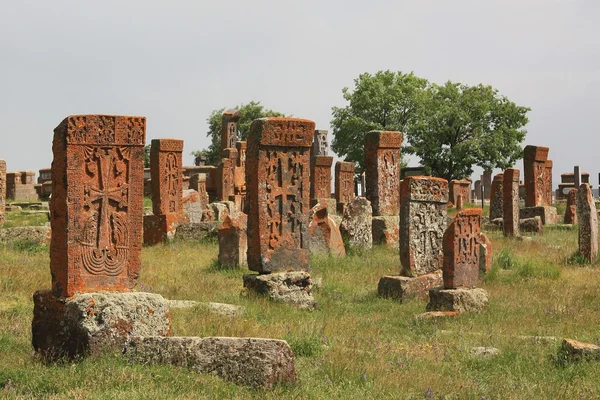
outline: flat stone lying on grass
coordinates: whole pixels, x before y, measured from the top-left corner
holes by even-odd
[[[402,302],[409,298],[415,298],[426,299],[429,290],[443,284],[441,269],[434,272],[413,278],[401,276],[383,276],[380,280],[378,286],[378,292],[381,297],[396,299]]]
[[[217,237],[217,233],[219,225],[219,223],[210,221],[203,222],[198,223],[182,224],[178,226],[175,235],[175,239],[190,241],[196,241],[201,240],[205,238],[212,237]]]
[[[295,366],[294,355],[288,343],[282,340],[253,338],[209,337],[205,338],[193,337],[138,337],[131,340],[125,352],[125,356],[133,363],[152,364],[169,364],[189,368],[199,373],[206,374],[214,374],[225,380],[241,385],[264,389],[271,389],[274,384],[295,382],[297,378]]]
[[[496,356],[500,354],[500,350],[496,348],[492,347],[474,347],[470,349],[470,354],[477,357],[486,358]]]
[[[463,288],[453,289],[436,288],[429,291],[429,302],[427,305],[427,311],[455,311],[460,313],[471,312],[477,312],[482,310],[488,305],[488,295],[486,291],[480,288],[466,289]]]
[[[45,244],[50,242],[51,236],[51,228],[45,225],[43,226],[37,226],[17,227],[2,229],[0,231],[0,242],[23,242]]]
[[[421,320],[438,319],[443,318],[454,317],[459,315],[459,313],[455,311],[430,311],[432,312],[427,312],[416,316],[416,319]]]
[[[34,316],[32,324],[32,341],[34,349],[47,360],[73,359],[85,356],[94,356],[106,352],[121,352],[132,336],[169,336],[171,327],[168,303],[163,297],[157,294],[141,292],[114,293],[108,292],[82,294],[67,298],[55,298],[50,291],[39,291],[34,294]]]
[[[558,216],[556,207],[544,206],[538,206],[536,207],[527,207],[519,209],[519,218],[521,219],[532,218],[538,215],[542,220],[543,225],[555,225],[558,221]]]
[[[244,275],[243,280],[245,288],[254,293],[267,296],[274,300],[283,302],[301,309],[311,309],[316,308],[316,302],[312,294],[312,282],[309,273],[304,271],[296,271],[294,272],[285,272],[255,275],[253,274]]]
[[[600,360],[600,346],[593,344],[586,343],[571,339],[564,339],[561,344],[559,351],[559,355],[565,360],[571,361],[592,360]]]

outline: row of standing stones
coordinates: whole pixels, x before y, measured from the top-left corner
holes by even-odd
[[[197,199],[188,200],[180,187],[182,140],[164,139],[152,142],[153,179],[153,215],[143,218],[143,167],[146,118],[102,115],[69,116],[55,129],[53,145],[51,220],[51,259],[52,289],[34,294],[33,346],[46,359],[77,358],[113,349],[122,351],[135,362],[170,362],[204,372],[212,372],[237,383],[269,388],[275,383],[295,381],[294,355],[285,341],[247,338],[172,338],[168,303],[158,294],[132,292],[139,275],[142,233],[156,243],[168,239],[174,227],[190,220],[183,203],[197,203]],[[343,205],[341,222],[334,219],[340,200],[313,199],[326,194],[310,194],[310,172],[331,164],[310,156],[315,128],[313,121],[288,118],[269,118],[253,121],[245,156],[245,212],[230,212],[219,229],[220,262],[224,264],[240,263],[246,254],[249,269],[258,273],[244,276],[244,287],[303,308],[314,308],[309,267],[310,246],[321,247],[336,256],[345,255],[343,236],[352,248],[370,249],[374,227],[379,224],[384,233],[400,244],[401,276],[382,276],[377,290],[383,296],[401,299],[413,296],[429,299],[427,311],[456,313],[482,310],[488,303],[487,293],[476,286],[479,278],[491,268],[491,243],[481,231],[481,209],[462,209],[448,226],[447,212],[449,200],[448,181],[430,177],[409,177],[400,182],[399,166],[400,132],[369,132],[364,144],[367,163],[367,196],[372,200],[348,195]],[[593,258],[597,234],[597,215],[589,187],[582,185],[577,198],[582,253]],[[504,232],[508,236],[519,236],[518,170],[505,170],[502,190]],[[159,234],[152,239],[150,226]],[[544,181],[533,175],[533,182]]]

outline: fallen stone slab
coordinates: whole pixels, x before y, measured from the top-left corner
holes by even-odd
[[[168,364],[188,368],[202,374],[214,374],[223,379],[234,383],[259,389],[271,389],[275,384],[295,382],[297,378],[295,366],[294,355],[288,343],[282,340],[255,338],[210,337],[203,338],[197,337],[136,337],[130,341],[124,354],[132,363],[145,364]]]
[[[478,312],[484,309],[488,304],[488,294],[484,289],[478,288],[468,289],[464,288],[452,289],[435,288],[429,291],[429,302],[426,309],[428,311],[455,311],[460,313],[471,312]]]
[[[243,285],[251,292],[269,297],[274,300],[283,302],[301,309],[312,309],[316,308],[317,304],[312,294],[312,282],[309,273],[304,271],[263,274],[257,275],[253,274],[243,275]]]
[[[522,219],[519,221],[520,227],[520,232],[530,233],[543,234],[543,225],[541,217],[537,216],[529,218]]]
[[[474,347],[469,350],[470,354],[476,357],[485,358],[491,358],[491,357],[499,355],[501,353],[499,349],[492,347]]]
[[[459,313],[455,311],[430,311],[432,312],[428,312],[421,314],[417,315],[416,318],[418,320],[423,320],[438,319],[451,317],[455,317],[459,315]]]
[[[50,226],[42,226],[14,227],[12,228],[0,229],[0,242],[8,243],[13,242],[24,242],[44,244],[49,243],[51,238],[51,230]]]
[[[48,290],[36,292],[33,297],[34,305],[34,315],[32,325],[32,343],[35,350],[44,358],[49,361],[64,359],[70,360],[87,356],[94,356],[107,352],[121,353],[130,339],[135,336],[169,336],[171,327],[168,304],[164,298],[157,294],[142,292],[114,292],[88,293],[66,298],[57,298]]]
[[[596,360],[600,360],[600,346],[594,344],[586,343],[571,339],[565,338],[562,342],[559,351],[559,356],[563,359],[569,361]]]
[[[416,277],[392,276],[385,276],[381,277],[378,286],[378,292],[381,297],[396,299],[402,302],[409,298],[413,298],[426,299],[428,295],[429,290],[443,284],[442,271],[439,270],[434,272]]]

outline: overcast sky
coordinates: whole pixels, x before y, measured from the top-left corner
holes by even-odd
[[[0,1],[0,158],[6,159],[8,170],[37,170],[50,167],[52,131],[64,117],[72,114],[99,113],[147,116],[147,139],[169,137],[185,139],[184,164],[192,165],[191,151],[208,146],[206,118],[212,110],[256,100],[275,110],[316,121],[318,129],[330,129],[331,107],[344,105],[341,90],[361,73],[388,69],[410,72],[438,83],[451,80],[473,85],[480,83],[490,84],[519,105],[532,107],[525,144],[549,146],[554,165],[554,184],[577,163],[592,175],[591,183],[598,185],[600,134],[600,0],[499,0],[293,1],[140,1]]]

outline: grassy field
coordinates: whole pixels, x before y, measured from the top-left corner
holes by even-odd
[[[399,272],[399,258],[396,251],[378,248],[366,254],[356,254],[344,259],[317,257],[312,258],[313,277],[322,278],[323,284],[313,291],[320,307],[316,311],[308,312],[245,295],[242,289],[242,276],[247,270],[220,270],[214,267],[219,247],[215,241],[196,243],[176,243],[143,249],[143,268],[139,289],[158,293],[167,298],[231,303],[246,306],[249,312],[243,317],[218,317],[203,309],[173,310],[174,335],[267,337],[287,340],[295,351],[299,381],[296,385],[276,388],[270,392],[255,391],[175,367],[146,367],[130,365],[118,355],[71,364],[46,366],[35,359],[30,342],[33,291],[50,286],[48,247],[0,244],[0,398],[97,399],[149,399],[156,398],[205,399],[226,398],[364,399],[379,398],[418,399],[543,399],[600,398],[600,363],[563,364],[555,356],[559,341],[531,338],[537,336],[568,337],[592,343],[600,343],[600,269],[596,266],[577,265],[573,254],[577,247],[577,232],[548,228],[544,235],[527,242],[504,239],[500,233],[489,233],[494,249],[494,268],[481,286],[489,292],[491,305],[482,313],[435,321],[419,321],[414,316],[425,312],[425,303],[414,300],[403,304],[378,297],[376,291],[379,277]],[[502,350],[498,357],[483,359],[472,356],[469,351],[474,346],[491,346]]]

